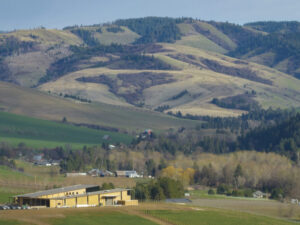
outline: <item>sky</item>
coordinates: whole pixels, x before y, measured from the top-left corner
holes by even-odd
[[[300,21],[300,0],[0,0],[0,31],[7,31],[17,29],[32,29],[42,26],[48,28],[56,28],[60,29],[66,26],[77,25],[87,25],[103,23],[125,18],[133,18],[150,16],[189,17],[205,20],[226,21],[239,24],[256,21],[270,21],[268,20],[282,21],[293,20]]]

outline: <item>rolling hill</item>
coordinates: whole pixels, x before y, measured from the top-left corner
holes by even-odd
[[[96,125],[101,129],[107,129],[114,128],[121,131],[138,132],[148,128],[158,131],[166,130],[172,128],[177,129],[183,126],[186,127],[192,127],[197,126],[198,122],[174,118],[170,116],[161,113],[134,107],[116,106],[103,103],[83,103],[79,101],[57,97],[32,89],[20,87],[9,83],[0,82],[0,107],[1,111],[11,112],[11,113],[49,120],[58,121],[62,121],[63,117],[66,117],[69,123]]]
[[[58,146],[64,147],[70,143],[75,148],[82,148],[83,146],[98,145],[105,142],[110,143],[117,143],[117,142],[129,144],[133,138],[128,135],[110,131],[98,130],[75,126],[64,123],[59,123],[22,116],[17,115],[4,112],[0,112],[0,142],[5,142],[14,145],[18,145],[19,143],[23,143],[27,146],[37,148],[54,148]],[[109,135],[110,140],[103,139],[104,135]]]
[[[300,81],[290,76],[269,68],[260,65],[239,60],[214,53],[187,46],[176,44],[162,44],[163,50],[152,55],[156,58],[177,68],[177,70],[123,69],[111,69],[107,67],[88,68],[69,73],[54,81],[48,82],[39,86],[39,89],[45,91],[51,91],[51,93],[72,95],[91,100],[94,102],[103,102],[116,105],[141,105],[146,108],[154,110],[161,106],[167,106],[167,111],[204,115],[225,116],[240,115],[243,111],[235,109],[227,109],[218,107],[210,102],[215,98],[222,98],[241,94],[254,91],[256,93],[253,97],[263,108],[274,107],[288,108],[294,106],[300,106],[299,96],[300,92],[299,87]],[[186,94],[179,96],[185,90]]]
[[[298,22],[290,23],[253,23],[242,26],[228,23],[208,22],[186,18],[174,19],[170,18],[149,17],[137,19],[118,20],[110,24],[66,27],[62,30],[54,30],[38,29],[0,34],[0,75],[0,79],[26,87],[33,87],[48,93],[47,101],[41,102],[42,108],[50,106],[49,99],[57,99],[53,102],[64,102],[63,97],[91,102],[91,104],[80,104],[68,101],[65,105],[73,104],[70,108],[80,105],[79,113],[74,113],[59,107],[51,107],[50,113],[42,109],[25,113],[29,108],[14,107],[12,111],[42,118],[59,120],[66,114],[70,120],[115,127],[128,128],[124,120],[132,119],[131,110],[161,117],[162,115],[151,112],[157,111],[199,115],[222,116],[238,116],[246,111],[241,108],[220,107],[214,100],[231,99],[247,102],[253,102],[263,108],[274,107],[287,108],[300,106],[300,80],[296,79],[298,71],[298,46],[297,31],[293,32],[293,28],[298,26]],[[99,122],[96,116],[91,113],[96,107],[117,111],[118,107],[123,108],[113,120],[107,119]],[[134,127],[157,127],[149,121],[148,126],[138,125]],[[1,99],[3,105],[9,108],[8,101]],[[167,124],[172,124],[174,120],[167,119]],[[129,112],[127,116],[121,117],[125,112]]]

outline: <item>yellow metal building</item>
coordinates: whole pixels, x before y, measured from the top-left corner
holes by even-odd
[[[124,205],[137,205],[139,201],[135,200],[131,200],[131,196],[130,189],[122,189],[120,188],[108,190],[100,190],[100,186],[90,185],[76,185],[67,187],[54,189],[43,191],[27,194],[15,196],[15,202],[20,205],[28,205],[34,207],[48,207],[52,208],[69,207],[78,207],[101,206]]]

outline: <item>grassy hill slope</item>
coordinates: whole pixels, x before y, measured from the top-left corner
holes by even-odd
[[[31,30],[18,30],[13,32],[5,33],[0,35],[0,39],[1,39],[9,37],[14,37],[21,41],[28,42],[34,42],[38,44],[49,45],[56,45],[60,44],[65,45],[78,45],[82,44],[82,40],[75,35],[68,31],[53,29],[33,29]]]
[[[164,62],[169,64],[178,70],[128,69],[114,69],[106,67],[89,68],[66,74],[57,80],[46,83],[39,87],[42,91],[50,91],[57,94],[69,94],[97,102],[102,102],[115,105],[121,105],[140,104],[144,107],[154,110],[160,107],[166,107],[166,112],[169,111],[195,114],[221,116],[233,116],[240,115],[244,111],[233,109],[226,109],[218,107],[210,102],[215,98],[220,98],[239,95],[252,92],[257,94],[250,96],[259,103],[263,108],[274,107],[279,107],[284,108],[300,106],[300,91],[299,89],[300,81],[290,76],[264,66],[239,60],[215,53],[184,45],[177,44],[163,44],[163,50],[152,55],[156,58]]]
[[[81,123],[98,125],[106,127],[111,127],[118,128],[122,130],[133,131],[141,131],[147,128],[150,128],[156,130],[165,130],[170,128],[174,128],[176,129],[183,126],[188,127],[193,127],[197,125],[197,122],[186,120],[177,119],[157,112],[131,107],[115,106],[101,103],[93,104],[82,103],[77,101],[63,99],[58,97],[54,97],[44,93],[35,90],[24,88],[7,83],[0,82],[0,110],[28,116],[50,120],[61,121],[63,117],[66,117],[69,122],[76,123]]]
[[[32,30],[20,30],[4,34],[0,34],[0,76],[1,80],[8,81],[19,84],[23,86],[30,87],[36,85],[41,77],[45,76],[47,70],[53,62],[70,54],[69,47],[71,45],[79,45],[83,43],[82,40],[75,35],[68,31],[39,29]]]
[[[96,104],[84,105],[81,116],[77,111],[71,112],[62,111],[49,105],[51,114],[42,110],[34,116],[45,114],[45,118],[59,120],[66,114],[74,121],[84,121],[99,124],[98,117],[94,115],[82,116],[88,111],[93,111],[96,107],[100,108],[137,106],[152,110],[160,110],[185,113],[218,116],[237,116],[244,112],[237,108],[223,109],[210,102],[214,99],[232,98],[250,93],[255,93],[246,97],[258,102],[262,108],[274,107],[287,108],[292,106],[299,107],[299,81],[286,73],[297,75],[299,71],[297,55],[290,47],[294,46],[297,51],[298,39],[287,24],[255,24],[243,26],[227,23],[201,21],[183,18],[179,19],[150,17],[139,19],[119,20],[111,24],[67,27],[63,30],[52,30],[40,29],[24,31],[18,31],[0,35],[0,48],[7,46],[0,54],[0,80],[16,83],[22,86],[35,87],[55,95],[69,95],[89,100]],[[109,127],[117,121],[119,127],[125,128],[124,122],[128,117],[117,116],[113,121],[100,123]],[[270,26],[282,34],[270,35]],[[290,53],[290,57],[280,57],[281,50]],[[280,42],[280,36],[288,34],[286,42]],[[277,42],[285,45],[271,49]],[[101,107],[102,103],[115,106]],[[109,108],[113,111],[118,111],[117,108]],[[146,124],[152,125],[150,119]],[[141,111],[132,107],[133,111]],[[149,36],[149,30],[153,35]]]
[[[127,135],[115,132],[103,131],[80,127],[59,123],[43,120],[35,119],[23,116],[16,115],[4,112],[0,112],[0,141],[7,142],[12,142],[12,144],[18,144],[22,142],[26,144],[26,146],[33,147],[54,147],[61,146],[63,147],[67,144],[73,144],[77,146],[102,144],[102,142],[106,142],[103,138],[104,135],[108,135],[112,138],[108,142],[113,143],[119,142],[126,143],[130,143],[131,137]]]

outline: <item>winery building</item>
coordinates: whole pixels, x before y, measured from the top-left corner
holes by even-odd
[[[24,205],[28,205],[32,207],[48,207],[53,208],[76,207],[84,207],[101,206],[124,205],[137,205],[139,201],[135,200],[131,200],[131,196],[130,189],[122,189],[120,188],[108,190],[100,190],[100,187],[95,185],[75,185],[73,186],[59,188],[43,191],[21,195],[15,196],[14,199],[15,203],[21,206]]]

